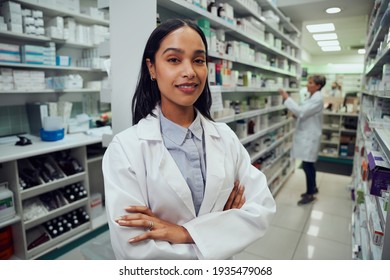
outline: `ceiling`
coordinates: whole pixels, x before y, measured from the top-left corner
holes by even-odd
[[[366,37],[368,20],[374,4],[375,0],[277,0],[277,5],[282,12],[289,17],[294,24],[302,31],[302,46],[311,56],[336,55],[356,55],[358,46],[364,46]],[[336,32],[342,50],[338,52],[323,52],[311,35],[305,27],[308,24],[328,23],[333,22],[335,26]],[[337,14],[328,14],[324,11],[330,7],[340,7],[342,11]]]

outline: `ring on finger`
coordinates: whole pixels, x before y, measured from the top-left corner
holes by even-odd
[[[154,226],[154,222],[153,221],[149,221],[149,224],[147,230],[151,231],[152,230]]]

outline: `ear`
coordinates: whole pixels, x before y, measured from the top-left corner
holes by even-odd
[[[154,66],[150,60],[151,59],[147,58],[146,61],[147,66],[151,77],[151,79],[154,79],[152,80],[156,79],[155,67]]]

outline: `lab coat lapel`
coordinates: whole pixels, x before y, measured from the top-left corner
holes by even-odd
[[[225,170],[224,166],[225,156],[225,151],[222,146],[220,142],[220,136],[213,124],[202,117],[202,123],[204,130],[205,135],[206,151],[206,163],[207,171],[205,191],[204,198],[201,207],[199,211],[199,215],[210,212],[216,201],[223,184],[225,177]]]
[[[163,153],[161,162],[159,168],[161,173],[165,179],[166,182],[174,191],[184,203],[188,209],[194,217],[196,216],[195,211],[194,204],[192,199],[192,195],[190,189],[187,184],[179,169],[171,155],[170,155],[168,150],[164,146],[162,150]]]
[[[160,111],[157,107],[153,111],[157,118],[150,115],[146,119],[141,120],[138,126],[138,133],[140,138],[151,141],[157,141],[158,144],[154,146],[153,153],[158,153],[159,155],[155,154],[156,158],[162,159],[158,164],[159,168],[159,172],[164,178],[166,183],[177,195],[184,203],[187,207],[193,217],[196,216],[193,202],[191,192],[185,180],[171,155],[164,145],[163,140],[161,134],[161,130],[159,117]],[[174,199],[172,197],[172,202]]]

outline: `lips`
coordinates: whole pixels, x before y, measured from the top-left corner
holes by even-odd
[[[190,93],[194,91],[195,91],[195,90],[198,86],[198,84],[194,83],[185,83],[181,84],[174,86],[183,92]]]
[[[182,83],[184,84],[176,85],[176,87],[185,89],[189,88],[193,88],[197,87],[197,84],[195,83]]]

